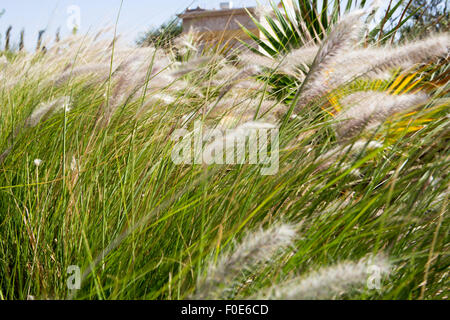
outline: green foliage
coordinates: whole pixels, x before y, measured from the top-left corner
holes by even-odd
[[[401,39],[409,39],[413,38],[424,37],[432,33],[447,31],[450,29],[449,23],[450,19],[449,12],[447,11],[448,1],[446,0],[413,0],[408,7],[404,9],[406,15],[411,15],[411,20],[400,29]]]
[[[140,46],[151,46],[161,47],[166,49],[172,47],[174,39],[182,33],[182,27],[180,19],[176,18],[170,21],[163,24],[157,28],[153,28],[143,34],[136,42]]]

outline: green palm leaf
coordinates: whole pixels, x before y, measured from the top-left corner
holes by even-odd
[[[258,30],[266,39],[262,39],[247,29],[243,27],[244,32],[260,46],[263,54],[273,56],[284,54],[293,49],[301,47],[310,42],[320,43],[322,39],[326,36],[342,15],[356,8],[367,8],[369,5],[366,0],[349,0],[345,1],[337,0],[331,1],[325,0],[321,1],[313,0],[298,0],[292,2],[292,7],[288,5],[286,0],[280,2],[282,10],[272,1],[269,2],[274,15],[263,17],[256,17],[249,12],[248,13],[254,22]],[[368,41],[374,42],[379,41],[385,42],[395,37],[396,30],[406,23],[413,15],[400,15],[400,18],[393,18],[400,12],[409,6],[410,2],[405,4],[406,0],[399,0],[394,6],[389,5],[382,18],[368,33]],[[370,14],[367,22],[374,17],[375,13]],[[251,45],[243,42],[244,46],[251,47]],[[267,25],[263,24],[262,20],[266,21]],[[388,29],[388,25],[394,26]]]

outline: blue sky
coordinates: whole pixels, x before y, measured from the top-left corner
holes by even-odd
[[[12,35],[13,43],[18,43],[20,29],[25,28],[26,47],[30,50],[35,44],[39,30],[47,29],[47,36],[53,38],[56,31],[60,26],[62,37],[70,32],[67,23],[68,18],[74,16],[74,11],[68,13],[68,9],[74,5],[80,8],[81,33],[86,33],[91,29],[93,33],[100,28],[113,25],[120,7],[121,0],[0,0],[0,10],[5,9],[5,13],[0,19],[0,45],[4,44],[5,32],[9,25],[13,26]],[[151,27],[158,26],[175,14],[181,12],[192,3],[194,7],[218,8],[221,1],[208,0],[124,0],[118,26],[118,31],[132,41],[136,39],[140,33]],[[256,5],[256,0],[233,0],[234,7],[251,6]]]

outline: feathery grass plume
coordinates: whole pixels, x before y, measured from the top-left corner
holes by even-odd
[[[427,103],[429,96],[424,93],[393,95],[383,92],[369,91],[364,92],[358,92],[345,97],[341,100],[341,104],[349,107],[337,115],[336,120],[338,121],[334,126],[335,131],[339,140],[344,141],[349,139],[359,134],[366,129],[370,129],[380,124],[390,116],[396,113],[410,109]]]
[[[160,94],[155,94],[159,90],[164,89],[169,93],[184,90],[190,86],[187,82],[179,80],[176,76],[184,75],[187,71],[186,63],[178,64],[179,69],[173,70],[173,68],[176,64],[171,61],[167,55],[153,48],[146,47],[137,49],[132,51],[123,49],[119,50],[115,59],[117,67],[113,68],[113,72],[111,78],[113,85],[113,89],[107,106],[104,105],[102,120],[103,125],[108,125],[115,111],[121,103],[125,103],[125,98],[129,103],[138,97],[151,96],[145,100],[144,106],[161,99],[154,99]],[[105,70],[103,70],[102,80],[109,80],[110,70],[110,65],[104,62]],[[204,59],[198,59],[192,63],[196,66],[206,60]],[[169,95],[165,95],[165,101],[173,100]],[[146,108],[141,108],[137,114],[142,114]],[[89,68],[83,68],[82,72],[90,72]]]
[[[246,80],[238,82],[235,86],[236,89],[245,89],[249,91],[255,91],[264,87],[264,83],[263,82],[259,82],[255,80],[251,80],[250,78],[250,80]]]
[[[312,219],[327,219],[331,216],[335,215],[339,215],[342,210],[347,207],[352,205],[355,201],[356,192],[353,191],[338,198],[333,199],[329,199],[329,202],[325,203],[325,206],[315,211],[312,216]]]
[[[322,74],[320,81],[330,91],[337,88],[341,85],[361,77],[366,78],[385,78],[389,71],[400,68],[406,70],[410,69],[418,64],[437,60],[448,56],[450,45],[450,37],[447,33],[431,37],[427,39],[405,44],[401,46],[395,47],[388,46],[376,48],[361,48],[350,51],[343,55],[336,56],[332,63],[332,68],[326,73]]]
[[[450,33],[446,33],[442,34],[437,34],[424,39],[402,45],[393,49],[392,52],[388,52],[385,54],[384,61],[379,61],[376,67],[379,68],[387,68],[399,65],[405,68],[412,66],[419,63],[427,63],[442,58],[448,58],[450,51]]]
[[[66,109],[67,112],[69,109],[70,97],[62,97],[57,99],[50,102],[45,103],[41,103],[37,109],[24,121],[24,128],[29,127],[34,127],[38,125],[42,121],[44,121],[56,112]],[[11,152],[14,146],[14,142],[16,137],[20,134],[22,127],[15,129],[8,137],[8,142],[10,146],[0,155],[0,164],[2,164]]]
[[[376,257],[364,258],[356,262],[342,262],[330,267],[320,269],[306,276],[300,276],[280,284],[275,285],[265,292],[258,298],[269,299],[302,300],[313,300],[334,299],[350,293],[355,290],[360,290],[372,284],[371,281],[381,281],[381,277],[385,277],[390,274],[392,266],[388,259],[382,255],[377,255]]]
[[[251,66],[246,66],[237,74],[231,79],[229,80],[230,84],[222,89],[219,95],[218,99],[221,100],[231,89],[237,85],[240,80],[247,79],[247,80],[252,77],[261,72],[261,68],[259,66],[255,65],[249,65]]]
[[[138,112],[138,114],[142,114],[150,106],[157,101],[161,101],[167,104],[174,102],[177,91],[182,91],[189,88],[189,83],[174,77],[172,72],[167,68],[162,68],[157,62],[149,74],[148,66],[134,72],[133,74],[129,69],[118,72],[113,79],[119,78],[115,84],[106,114],[106,118],[110,118],[120,104],[126,101],[131,101],[139,97],[145,97],[145,102]]]
[[[239,58],[240,62],[245,66],[257,66],[269,69],[275,69],[289,75],[295,76],[298,80],[302,81],[305,79],[305,75],[297,68],[301,66],[307,67],[313,63],[314,59],[317,55],[319,48],[316,46],[307,46],[293,50],[283,57],[271,58],[262,55],[251,53],[242,54]]]
[[[175,102],[176,100],[177,99],[172,96],[167,94],[162,93],[160,94],[156,94],[152,96],[151,97],[153,101],[161,101],[165,103],[166,104],[171,104]]]
[[[50,117],[50,116],[59,111],[63,111],[64,109],[69,112],[70,97],[64,96],[49,102],[41,103],[36,110],[34,110],[32,114],[25,120],[25,127],[33,127],[37,126],[40,122],[44,121]]]
[[[178,54],[182,57],[185,58],[189,58],[190,56],[198,53],[199,49],[197,45],[201,37],[200,35],[195,29],[191,28],[189,32],[183,33],[174,40],[174,47],[178,50]]]
[[[228,64],[224,63],[222,67],[218,69],[216,73],[212,79],[208,79],[204,86],[208,87],[210,85],[217,87],[222,87],[229,91],[228,86],[229,83],[233,78],[242,71],[238,67]],[[251,78],[241,80],[234,84],[232,88],[245,89],[249,91],[254,91],[260,89],[264,86],[264,83],[255,79],[250,77]]]
[[[77,78],[84,75],[91,75],[95,74],[96,76],[100,75],[101,79],[105,79],[109,77],[110,69],[110,65],[106,64],[99,64],[95,63],[93,64],[89,64],[77,67],[73,69],[69,68],[56,78],[52,81],[57,88],[62,85],[71,79]]]
[[[234,77],[240,70],[236,67],[232,65],[226,64],[216,72],[215,77],[218,80],[213,80],[216,86],[217,85],[228,82],[229,80],[230,79]]]
[[[331,32],[323,43],[318,52],[307,76],[301,88],[300,100],[298,101],[297,108],[301,108],[305,106],[314,99],[322,95],[328,91],[322,80],[322,74],[327,71],[336,55],[341,54],[348,51],[354,47],[360,39],[363,26],[361,22],[361,18],[365,12],[361,10],[359,10],[349,14],[341,20]]]
[[[249,53],[244,53],[239,56],[239,61],[241,65],[245,66],[249,66],[256,65],[262,67],[269,68],[273,68],[277,66],[278,62],[275,60],[271,58],[258,54],[253,53],[251,52],[247,52]]]
[[[286,104],[275,100],[272,100],[267,98],[262,100],[260,96],[256,96],[253,100],[255,105],[254,109],[249,111],[248,115],[255,117],[256,113],[256,107],[259,108],[258,112],[257,119],[261,121],[265,121],[273,124],[277,124],[282,117],[286,112],[288,108]]]
[[[376,141],[372,141],[368,142],[364,140],[359,140],[354,143],[346,146],[340,146],[333,149],[318,157],[316,160],[320,165],[318,168],[320,171],[328,169],[332,165],[340,158],[346,155],[353,157],[364,151],[369,151],[381,148],[384,146],[382,144]],[[347,162],[341,165],[341,169],[347,170],[350,164],[348,160]]]
[[[307,66],[311,65],[314,61],[314,60],[318,53],[319,49],[317,46],[306,46],[301,48],[293,50],[286,55],[285,57],[281,58],[282,60],[279,70],[291,74],[292,74],[294,70],[294,74],[298,74],[297,70],[296,70],[299,65]]]
[[[247,122],[252,121],[255,117],[257,109],[259,108],[258,119],[275,123],[277,123],[278,118],[286,108],[286,106],[274,100],[268,99],[262,99],[263,97],[259,95],[252,97],[241,97],[246,92],[240,92],[232,98],[226,98],[221,100],[217,103],[212,104],[207,111],[207,116],[209,119],[224,118],[226,117],[229,121],[232,117],[235,126]],[[238,87],[242,89],[251,90],[251,87],[244,88]]]
[[[147,112],[152,110],[155,105],[168,105],[172,104],[177,101],[176,97],[168,92],[167,93],[161,92],[162,93],[151,94],[147,97],[141,107],[137,110],[136,114],[136,118],[140,118],[147,113]]]
[[[215,139],[212,143],[206,144],[203,152],[208,155],[217,154],[217,151],[222,151],[220,154],[223,156],[227,154],[231,151],[234,153],[232,157],[236,156],[237,162],[241,163],[245,161],[245,151],[246,153],[245,143],[246,139],[254,132],[257,130],[266,130],[275,129],[276,127],[274,124],[257,121],[250,121],[240,125],[234,129],[227,129],[220,139]],[[226,121],[232,123],[234,119],[225,118]],[[240,145],[245,147],[236,147],[235,143],[244,143]],[[259,145],[260,150],[266,146]],[[221,122],[225,125],[228,124]]]
[[[285,57],[271,58],[258,54],[251,53],[246,53],[239,56],[240,63],[245,66],[257,66],[269,69],[275,69],[284,73],[295,76],[301,81],[303,81],[305,77],[302,72],[300,74],[297,67],[301,65],[306,66],[311,65],[318,52],[319,48],[316,46],[306,46],[289,52]]]
[[[271,123],[267,123],[255,121],[253,121],[245,123],[238,127],[239,128],[250,130],[255,129],[272,129],[276,127],[275,125]]]
[[[106,103],[102,105],[103,107],[103,114],[101,120],[102,126],[107,126],[110,122],[113,115],[117,108],[123,100],[126,93],[126,88],[125,90],[126,85],[127,75],[126,73],[122,73],[119,78],[112,92],[110,97],[106,101]],[[128,95],[132,96],[135,94],[135,90]]]
[[[12,146],[9,147],[4,151],[0,154],[0,164],[2,164],[11,152],[12,150]]]
[[[211,61],[210,57],[204,56],[206,57],[198,57],[187,62],[180,64],[180,67],[170,73],[174,78],[178,78],[183,76],[194,71],[199,71],[199,69],[200,65]]]
[[[8,65],[8,59],[4,56],[0,56],[0,67],[2,67],[2,68]]]
[[[261,263],[266,263],[270,261],[279,253],[291,246],[296,234],[296,227],[292,225],[284,224],[273,226],[266,230],[261,230],[247,235],[237,247],[231,252],[225,253],[221,255],[216,265],[210,265],[207,271],[206,277],[200,280],[197,287],[197,291],[193,298],[197,299],[213,299],[222,297],[227,290],[232,286],[235,279],[240,276],[242,272],[250,270]]]
[[[259,18],[263,18],[268,17],[275,18],[276,16],[276,15],[273,9],[269,6],[258,3],[258,4],[255,9],[254,13],[255,17]]]

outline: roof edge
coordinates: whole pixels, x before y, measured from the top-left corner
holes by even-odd
[[[199,11],[185,12],[177,15],[178,17],[183,19],[196,18],[214,16],[229,15],[247,13],[247,10],[251,12],[252,14],[255,13],[255,7],[248,7],[244,8],[227,9],[217,10],[211,10]]]

